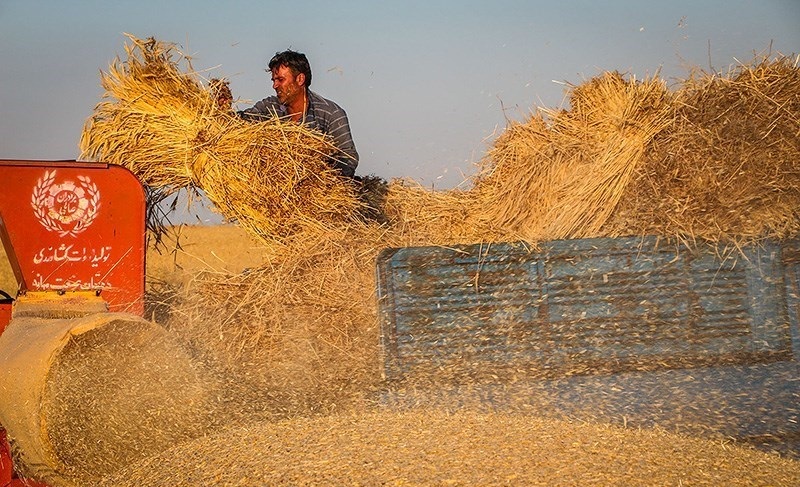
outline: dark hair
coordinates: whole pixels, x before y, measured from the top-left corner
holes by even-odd
[[[295,76],[300,73],[305,74],[305,86],[309,87],[311,83],[312,75],[310,66],[307,58],[305,54],[290,50],[276,53],[268,63],[268,67],[270,71],[280,66],[285,65],[292,71]]]

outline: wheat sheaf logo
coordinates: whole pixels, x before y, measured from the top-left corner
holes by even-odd
[[[86,176],[77,176],[78,184],[71,180],[65,180],[59,184],[55,184],[56,170],[47,171],[38,181],[33,190],[31,201],[34,213],[38,220],[48,231],[57,232],[61,237],[68,236],[74,237],[87,229],[95,219],[100,206],[100,193],[96,185]]]

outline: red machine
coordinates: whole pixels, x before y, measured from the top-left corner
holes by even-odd
[[[0,235],[19,285],[19,292],[23,295],[29,292],[57,292],[90,291],[102,296],[112,311],[123,311],[138,314],[143,313],[145,236],[145,199],[143,189],[137,178],[124,167],[95,163],[23,161],[0,160],[0,179],[3,189],[0,193]]]
[[[123,167],[97,163],[0,160],[0,236],[19,288],[0,293],[0,335],[14,319],[14,311],[23,303],[45,303],[44,308],[54,309],[64,302],[80,308],[81,302],[94,303],[100,297],[110,312],[123,312],[141,316],[143,312],[145,264],[145,196],[141,184],[133,174]],[[6,432],[0,424],[0,487],[40,486],[45,485],[29,480],[18,479],[14,473]],[[11,425],[5,424],[12,436]],[[16,291],[16,300],[11,296]]]

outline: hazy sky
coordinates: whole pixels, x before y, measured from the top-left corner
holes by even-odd
[[[563,105],[564,82],[578,84],[602,71],[617,70],[643,77],[661,70],[661,77],[671,82],[684,77],[691,66],[724,71],[738,60],[747,62],[768,49],[785,54],[800,53],[800,0],[526,1],[374,1],[184,1],[0,0],[0,158],[67,159],[77,158],[80,130],[102,95],[99,72],[124,53],[125,33],[177,43],[192,58],[196,70],[207,70],[207,77],[228,77],[242,109],[273,92],[264,65],[275,52],[289,47],[307,53],[313,69],[312,89],[342,105],[348,113],[361,162],[357,172],[386,178],[407,177],[438,188],[452,188],[474,172],[474,166],[509,120],[522,120],[536,106],[554,108]]]

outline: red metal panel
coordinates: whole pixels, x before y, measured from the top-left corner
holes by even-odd
[[[11,484],[13,477],[13,463],[9,445],[6,437],[6,433],[4,429],[0,428],[0,487],[6,487]]]
[[[2,334],[11,319],[13,300],[7,299],[3,299],[2,295],[0,295],[0,334]]]
[[[22,291],[45,291],[64,292],[94,290],[102,296],[112,311],[125,311],[141,315],[143,311],[145,264],[145,195],[139,180],[124,167],[97,163],[81,163],[74,161],[30,161],[0,160],[0,235]]]
[[[11,450],[7,437],[6,431],[0,426],[0,487],[49,487],[48,485],[31,479],[22,479],[18,478],[14,471]]]

